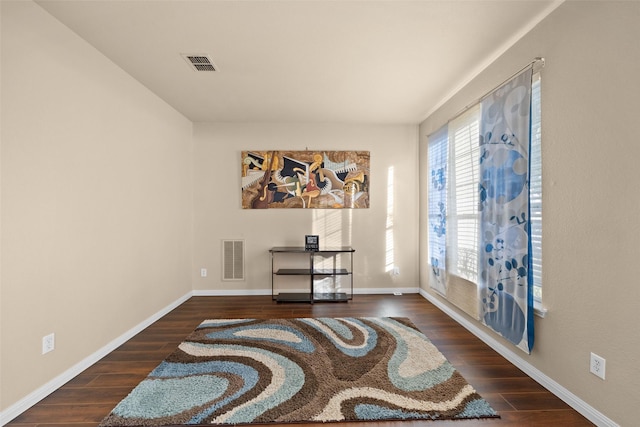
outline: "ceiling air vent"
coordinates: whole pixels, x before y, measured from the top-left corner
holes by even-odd
[[[183,58],[189,63],[193,70],[197,71],[206,72],[210,72],[217,71],[217,68],[209,56],[205,54],[182,54]]]

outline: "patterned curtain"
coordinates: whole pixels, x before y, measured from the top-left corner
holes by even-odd
[[[532,69],[530,68],[485,97],[481,103],[482,115],[480,131],[480,173],[479,194],[480,224],[479,281],[480,316],[483,323],[497,332],[527,353],[533,348],[533,290],[529,211],[529,173],[531,90]]]
[[[429,263],[431,267],[431,275],[430,286],[441,294],[446,296],[446,239],[447,191],[448,129],[446,125],[429,137],[428,154],[429,168],[428,215],[429,227],[428,231],[429,251]]]

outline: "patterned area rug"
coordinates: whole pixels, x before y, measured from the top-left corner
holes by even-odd
[[[113,410],[99,426],[142,426],[261,423],[278,422],[335,422],[339,421],[491,418],[499,416],[450,364],[432,343],[407,318],[301,318],[297,319],[228,319],[206,320],[164,361],[124,399]]]

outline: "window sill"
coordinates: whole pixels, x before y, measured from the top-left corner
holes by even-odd
[[[546,314],[547,314],[548,310],[547,308],[543,306],[541,302],[535,301],[534,304],[534,313],[537,317],[544,318],[545,318]]]

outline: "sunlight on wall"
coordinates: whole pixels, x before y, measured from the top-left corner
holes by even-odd
[[[345,246],[351,246],[352,236],[352,227],[353,209],[313,209],[313,223],[312,227],[313,233],[319,235],[320,245],[320,249],[329,248],[333,248]],[[319,293],[342,292],[347,290],[349,286],[344,276],[334,276],[321,279],[314,283],[314,290]],[[347,263],[350,259],[346,254],[332,256],[322,259],[316,257],[315,264],[315,268],[328,269],[345,268]]]
[[[385,272],[394,272],[395,263],[394,248],[394,235],[393,231],[394,215],[394,167],[390,166],[388,170],[387,185],[387,205],[386,228],[386,240]]]
[[[352,238],[352,223],[353,209],[313,209],[313,221],[312,226],[313,234],[319,235],[320,241],[320,247],[333,247],[350,246]]]

